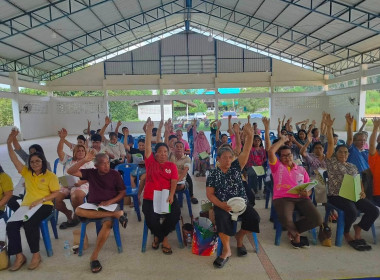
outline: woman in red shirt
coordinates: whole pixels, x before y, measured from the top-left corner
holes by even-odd
[[[155,250],[159,248],[159,245],[162,241],[162,250],[164,254],[172,254],[172,250],[167,237],[170,232],[174,230],[177,223],[180,217],[180,209],[175,194],[178,178],[178,173],[176,165],[168,160],[169,147],[164,143],[157,143],[155,147],[155,152],[153,155],[151,146],[152,130],[154,125],[149,117],[146,124],[145,155],[146,178],[142,209],[145,216],[145,221],[148,227],[154,235],[154,240],[151,247]],[[170,205],[170,213],[166,214],[156,213],[154,210],[153,203],[154,191],[161,191],[165,189],[170,190],[167,200]],[[164,218],[162,224],[160,221],[161,217]]]

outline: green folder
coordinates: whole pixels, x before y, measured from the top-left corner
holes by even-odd
[[[199,153],[198,155],[201,160],[205,159],[209,157],[209,154],[206,152],[201,152],[203,153]]]
[[[339,193],[339,197],[340,196],[349,200],[356,202],[360,199],[360,194],[362,190],[361,187],[361,182],[360,175],[352,176],[348,174],[345,174],[343,180]]]
[[[265,175],[265,171],[263,167],[264,166],[252,166],[252,167],[255,172],[257,176],[261,176]]]
[[[318,181],[314,180],[313,181],[306,183],[298,185],[294,187],[287,191],[287,193],[292,194],[300,194],[300,192],[304,190],[308,191],[312,189],[312,188],[318,184]]]

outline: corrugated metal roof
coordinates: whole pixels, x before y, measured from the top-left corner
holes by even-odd
[[[48,71],[58,71],[67,67],[75,60],[82,60],[102,54],[107,50],[113,50],[145,40],[157,33],[164,33],[168,29],[173,29],[178,24],[185,25],[184,20],[188,18],[190,25],[199,28],[208,33],[266,50],[270,54],[285,56],[298,55],[309,65],[313,60],[321,66],[330,64],[343,59],[344,54],[359,55],[355,60],[360,62],[360,54],[380,47],[380,9],[379,0],[338,0],[330,1],[316,0],[312,1],[266,0],[257,1],[247,0],[193,0],[191,9],[186,10],[185,0],[94,0],[90,1],[62,0],[50,1],[42,0],[12,1],[0,0],[0,56],[13,63],[0,65],[0,71],[11,71],[15,64],[20,63],[26,64],[29,69],[42,67]],[[194,53],[210,53],[209,45],[198,45],[195,38],[189,45]],[[180,46],[171,50],[181,54]],[[19,75],[28,75],[25,71]]]

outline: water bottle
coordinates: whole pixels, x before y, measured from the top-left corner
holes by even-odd
[[[64,241],[64,253],[65,257],[69,257],[71,254],[71,250],[70,246],[69,241],[65,240],[67,241]]]
[[[190,233],[188,233],[187,236],[186,240],[187,248],[190,249],[192,248],[192,237]]]

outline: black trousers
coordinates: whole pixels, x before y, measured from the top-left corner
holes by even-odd
[[[25,232],[25,234],[31,253],[35,253],[39,252],[40,230],[40,225],[41,221],[48,217],[53,211],[53,206],[49,205],[42,205],[40,209],[26,222],[21,221],[9,222],[8,221],[6,229],[9,242],[8,247],[8,255],[14,255],[22,252],[21,238],[20,229],[23,225]]]
[[[347,199],[339,196],[328,196],[328,202],[345,212],[344,213],[345,219],[345,223],[344,232],[347,233],[349,232],[352,225],[356,220],[358,216],[358,210],[364,214],[361,219],[361,220],[358,224],[360,228],[366,231],[370,229],[372,225],[379,215],[379,211],[375,205],[371,201],[367,199],[361,199],[356,202]]]
[[[154,236],[158,238],[161,243],[167,235],[174,230],[180,218],[181,213],[178,201],[175,195],[174,200],[171,206],[171,213],[162,215],[154,212],[153,201],[145,199],[143,200],[142,211],[145,216],[145,221],[148,227],[154,235]],[[159,218],[164,217],[162,225]]]
[[[253,168],[249,167],[247,170],[248,182],[249,187],[252,188],[256,195],[259,192],[257,191],[262,189],[263,182],[263,178],[265,178],[265,176],[257,176],[257,175]]]
[[[190,197],[193,197],[194,193],[193,195],[193,184],[191,176],[187,173],[186,177],[186,181],[188,184],[189,191]]]
[[[229,213],[222,209],[214,205],[215,220],[217,232],[225,234],[229,236],[233,236],[236,234],[234,225],[234,221],[232,221],[230,213]],[[242,221],[241,229],[249,231],[258,233],[260,232],[259,227],[260,220],[260,216],[252,206],[248,204],[246,209],[243,214],[239,215],[238,219]]]

